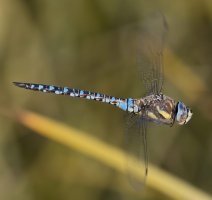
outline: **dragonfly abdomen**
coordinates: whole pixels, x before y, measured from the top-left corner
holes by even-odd
[[[85,98],[86,99],[98,101],[110,104],[120,108],[121,109],[125,111],[137,113],[139,112],[139,109],[136,103],[137,100],[132,98],[124,99],[99,93],[89,91],[78,89],[71,88],[65,87],[61,87],[50,85],[38,84],[28,83],[24,83],[14,82],[15,85],[22,88],[31,90],[36,91],[40,91],[40,92],[57,94],[61,95],[65,95],[73,97]]]

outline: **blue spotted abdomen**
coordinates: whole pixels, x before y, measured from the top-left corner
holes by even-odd
[[[78,97],[82,98],[89,99],[106,103],[111,104],[125,111],[137,113],[140,111],[137,103],[136,103],[138,100],[132,98],[124,99],[99,93],[92,92],[79,89],[70,88],[66,87],[61,87],[49,85],[40,84],[24,83],[14,82],[15,85],[19,87],[31,90],[43,92],[48,93],[52,93],[62,95],[67,95],[73,97]]]

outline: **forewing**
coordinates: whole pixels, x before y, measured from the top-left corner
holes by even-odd
[[[146,177],[148,173],[148,155],[147,148],[146,127],[147,123],[145,119],[141,116],[131,113],[132,114],[128,114],[127,120],[126,139],[126,143],[129,156],[128,155],[127,162],[127,169],[130,182],[135,189],[137,189],[141,188],[144,184]],[[139,166],[139,170],[144,170],[140,172],[143,173],[143,176],[139,177],[137,175],[133,170],[135,168],[131,167],[135,164],[137,166]]]
[[[141,26],[136,27],[135,35],[137,46],[137,63],[140,75],[142,79],[144,85],[146,89],[147,94],[157,94],[161,92],[163,84],[163,54],[164,42],[167,31],[168,30],[167,25],[165,18],[162,14],[158,13],[152,16],[144,21]]]

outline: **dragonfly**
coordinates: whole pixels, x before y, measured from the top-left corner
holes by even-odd
[[[172,126],[175,122],[180,125],[186,124],[191,118],[193,114],[191,109],[185,105],[182,101],[177,101],[170,97],[162,93],[164,78],[163,53],[165,36],[167,32],[167,24],[164,16],[155,15],[158,17],[152,17],[146,20],[142,25],[136,28],[135,35],[137,46],[137,57],[136,57],[138,69],[138,73],[141,77],[142,83],[145,88],[145,96],[138,98],[121,98],[100,93],[66,87],[62,87],[51,85],[33,83],[19,82],[12,82],[17,86],[25,89],[47,93],[51,93],[61,95],[66,95],[72,97],[77,97],[101,102],[110,104],[126,112],[127,114],[127,126],[126,133],[129,153],[135,155],[139,159],[143,159],[145,162],[145,169],[144,173],[146,177],[148,173],[148,159],[147,136],[147,127],[150,122]]]

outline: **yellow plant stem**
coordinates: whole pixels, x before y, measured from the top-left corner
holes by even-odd
[[[127,174],[126,165],[126,158],[127,154],[117,148],[111,146],[81,131],[58,122],[34,113],[26,111],[20,111],[17,116],[18,121],[27,127],[33,130],[39,134],[47,138],[55,141],[70,148],[93,158],[104,164],[109,166],[122,173]],[[146,182],[147,186],[152,188],[173,199],[200,200],[207,200],[212,199],[210,196],[191,185],[180,179],[150,164],[149,167],[149,174]],[[138,165],[139,162],[133,162],[130,166],[130,170],[132,170],[132,174],[139,178],[144,179],[144,164]],[[135,159],[132,156],[132,161]]]

